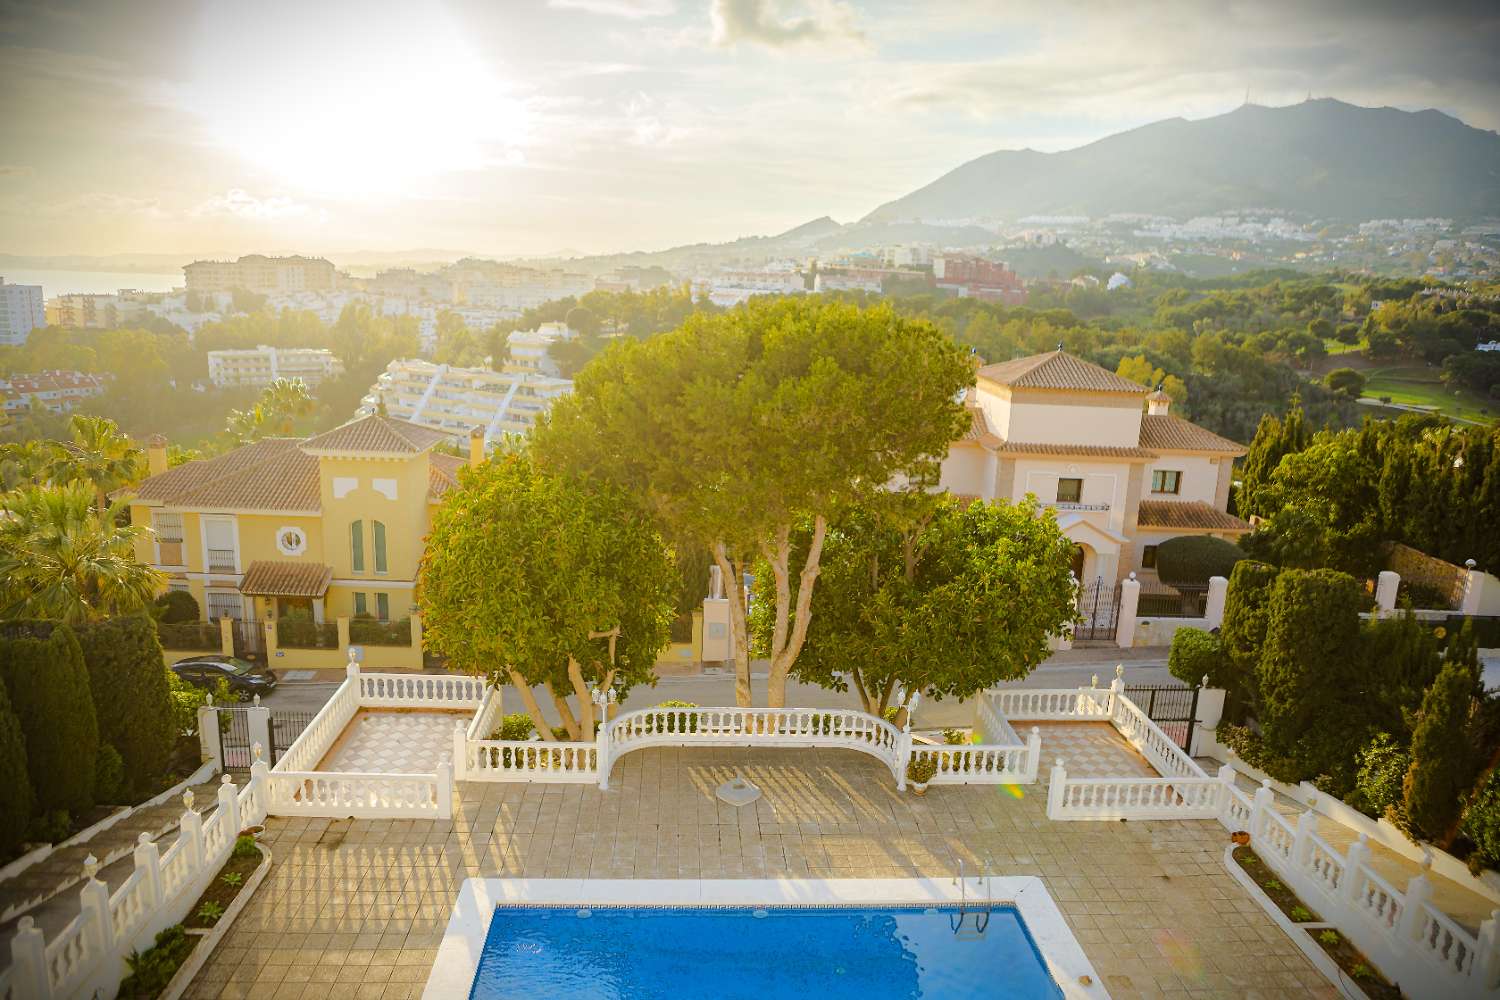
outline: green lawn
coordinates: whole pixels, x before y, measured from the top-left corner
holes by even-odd
[[[1386,396],[1394,403],[1434,408],[1450,418],[1488,424],[1500,411],[1500,404],[1467,389],[1454,392],[1441,383],[1436,369],[1419,366],[1397,366],[1368,370],[1363,397],[1379,399]]]
[[[1327,355],[1332,356],[1361,351],[1365,346],[1362,340],[1352,344],[1348,344],[1333,338],[1324,338],[1323,342]]]

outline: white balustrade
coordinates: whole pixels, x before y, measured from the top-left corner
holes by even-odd
[[[1051,721],[1109,720],[1110,716],[1109,690],[1096,688],[1050,689],[1005,688],[991,694],[991,703],[995,711],[1008,720]]]
[[[1056,820],[1178,819],[1216,819],[1219,813],[1222,784],[1217,778],[1067,778],[1049,793],[1049,815]]]
[[[1035,773],[1029,771],[1030,754],[1027,746],[1018,744],[1014,746],[962,745],[925,746],[915,744],[910,751],[910,760],[931,759],[937,767],[929,784],[1023,784],[1035,780]]]
[[[268,810],[275,815],[327,816],[369,818],[446,818],[451,812],[451,780],[441,771],[437,774],[400,774],[309,772],[276,772],[271,774],[268,789]]]
[[[489,683],[485,678],[448,674],[411,674],[367,673],[360,672],[355,676],[358,686],[358,702],[361,707],[477,708],[484,699]]]
[[[476,781],[515,781],[545,783],[577,783],[594,784],[599,781],[599,746],[592,742],[570,742],[475,740],[468,743],[465,780]]]

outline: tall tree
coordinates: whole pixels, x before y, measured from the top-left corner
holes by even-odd
[[[1455,837],[1466,797],[1473,784],[1479,760],[1471,738],[1479,679],[1471,633],[1461,634],[1450,647],[1441,670],[1423,698],[1411,743],[1411,762],[1403,787],[1403,814],[1410,834],[1446,848]]]
[[[60,444],[47,471],[53,483],[86,482],[94,489],[96,510],[103,511],[108,505],[107,494],[113,490],[139,480],[145,471],[144,454],[120,432],[113,420],[103,417],[74,414],[69,421],[69,440]]]
[[[935,478],[936,464],[968,420],[957,396],[974,378],[968,356],[930,323],[901,318],[888,306],[865,309],[811,297],[750,303],[720,316],[693,315],[676,331],[641,342],[618,342],[579,373],[574,393],[557,403],[535,437],[543,462],[608,479],[647,502],[677,537],[688,537],[707,547],[724,576],[736,653],[736,699],[741,706],[751,704],[747,619],[739,581],[762,558],[773,580],[767,704],[784,706],[786,681],[806,640],[828,524],[844,506],[904,475],[918,481]],[[793,530],[803,520],[811,526],[806,555],[793,560]]]
[[[1302,450],[1309,443],[1309,435],[1304,423],[1300,396],[1293,396],[1291,407],[1283,421],[1269,414],[1263,416],[1241,467],[1241,484],[1238,496],[1238,511],[1244,518],[1252,515],[1271,516],[1278,510],[1264,494],[1269,490],[1273,476],[1284,456]]]
[[[164,584],[160,574],[134,557],[134,543],[146,530],[139,526],[120,523],[120,502],[100,512],[92,509],[93,495],[87,484],[77,483],[63,487],[27,486],[0,497],[0,617],[41,618],[77,622],[140,610]]]
[[[76,635],[65,625],[54,629],[49,638],[0,640],[0,673],[25,734],[28,768],[39,811],[65,810],[77,816],[93,805],[99,739],[89,676]]]
[[[14,712],[3,675],[0,675],[0,857],[7,856],[20,845],[24,838],[34,805],[34,797],[28,771],[24,731]]]
[[[841,692],[854,687],[866,712],[882,714],[900,689],[904,711],[912,694],[964,698],[1001,681],[1025,678],[1048,654],[1048,638],[1062,634],[1074,619],[1074,584],[1069,570],[1073,548],[1051,517],[1041,517],[1034,501],[966,504],[947,495],[880,496],[843,512],[825,539],[817,608],[794,672],[799,679]],[[774,601],[760,578],[751,623],[757,648],[765,651],[774,632]],[[805,524],[795,533],[794,546],[801,553],[810,545],[811,533]]]
[[[541,470],[525,453],[509,453],[463,475],[459,489],[450,492],[435,516],[422,563],[418,596],[429,644],[463,669],[514,685],[544,740],[552,733],[530,689],[544,685],[572,739],[592,739],[595,719],[591,688],[623,690],[650,680],[657,654],[666,646],[675,609],[678,576],[650,517],[619,489]],[[576,710],[566,699],[576,695]]]
[[[316,410],[316,402],[301,378],[279,378],[274,380],[262,391],[255,404],[247,410],[235,410],[230,412],[226,430],[238,443],[247,443],[273,436],[292,436],[298,422],[311,417]]]

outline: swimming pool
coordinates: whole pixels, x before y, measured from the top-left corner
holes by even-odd
[[[550,1000],[648,1000],[711,995],[718,1000],[764,1000],[769,997],[817,996],[823,1000],[907,1000],[911,998],[952,997],[968,1000],[1049,1000],[1061,997],[1015,908],[705,907],[612,907],[596,908],[500,906],[493,917],[471,993],[472,1000],[500,1000],[527,995],[528,989]]]
[[[423,994],[424,1000],[639,998],[643,1000],[711,996],[725,1000],[810,996],[823,1000],[906,1000],[910,998],[1105,998],[1106,992],[1041,881],[1028,876],[956,881],[950,879],[692,880],[471,879],[465,883]]]

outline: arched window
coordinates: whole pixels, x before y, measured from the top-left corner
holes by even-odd
[[[383,574],[387,572],[386,532],[384,524],[379,521],[373,521],[372,526],[374,553],[374,569],[377,574]]]
[[[351,567],[353,572],[360,573],[364,571],[363,522],[357,519],[350,524]]]

